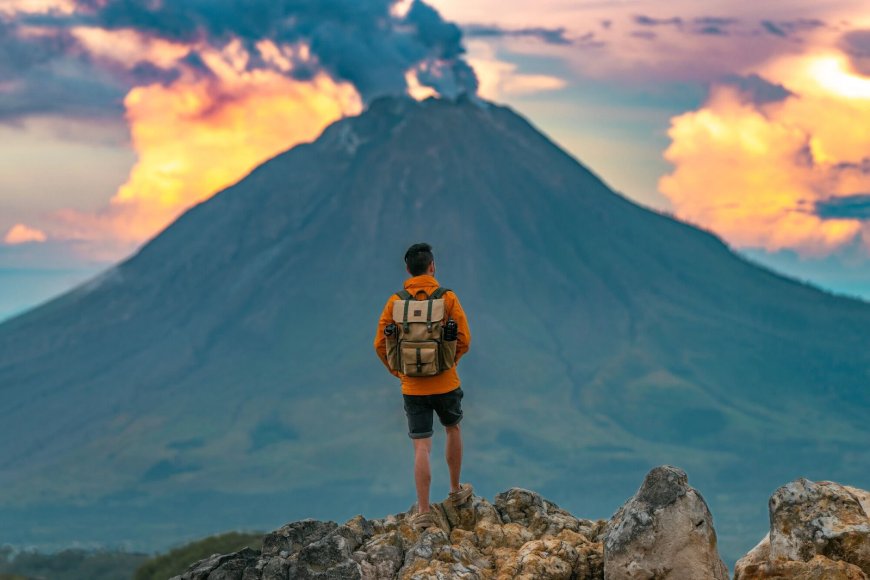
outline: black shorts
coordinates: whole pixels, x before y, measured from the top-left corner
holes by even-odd
[[[411,395],[403,394],[405,413],[408,421],[409,435],[412,439],[430,438],[433,434],[433,411],[438,414],[439,420],[445,427],[453,426],[459,423],[463,416],[461,405],[463,394],[461,387],[457,388],[446,393],[433,395]]]

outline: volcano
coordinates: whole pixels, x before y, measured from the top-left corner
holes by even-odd
[[[763,506],[774,487],[800,476],[870,487],[870,349],[870,304],[830,294],[753,264],[734,253],[717,236],[626,200],[510,108],[468,98],[415,100],[393,97],[374,100],[363,114],[331,124],[319,138],[269,159],[237,183],[187,211],[133,256],[72,291],[0,325],[0,489],[0,541],[41,546],[106,543],[153,549],[226,528],[271,529],[291,519],[391,514],[413,503],[412,458],[397,380],[386,372],[371,347],[380,309],[406,278],[402,257],[408,245],[425,240],[434,246],[438,281],[457,292],[469,317],[473,345],[458,367],[465,396],[465,477],[485,497],[509,486],[531,487],[583,517],[607,517],[630,495],[650,467],[667,463],[682,466],[708,495],[725,556],[745,553],[767,529]],[[435,462],[432,500],[446,487],[446,469]]]

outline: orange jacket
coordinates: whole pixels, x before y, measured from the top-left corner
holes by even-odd
[[[456,365],[438,375],[427,377],[409,377],[397,371],[389,371],[401,379],[402,393],[412,395],[426,395],[446,393],[460,386]],[[470,343],[470,332],[465,314],[456,295],[451,291],[442,296],[445,302],[445,316],[452,318],[457,322],[458,330],[457,344],[455,360],[458,361],[468,351]],[[374,347],[383,364],[390,370],[386,358],[386,341],[383,329],[392,321],[392,303],[400,298],[394,294],[387,302],[381,314],[374,342]],[[418,294],[422,291],[428,295],[435,291],[440,285],[434,277],[426,274],[406,279],[403,287],[413,295],[422,299]]]

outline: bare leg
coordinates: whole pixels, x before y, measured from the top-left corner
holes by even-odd
[[[450,477],[450,491],[453,492],[459,491],[461,465],[462,461],[462,442],[460,426],[461,425],[457,424],[446,428],[446,461],[448,465]]]
[[[429,511],[429,498],[431,478],[430,463],[430,455],[432,444],[432,437],[420,439],[413,439],[415,455],[414,471],[418,502],[418,513],[424,513]]]

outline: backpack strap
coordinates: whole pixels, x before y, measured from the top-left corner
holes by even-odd
[[[428,297],[427,327],[427,329],[430,333],[432,329],[432,321],[431,321],[433,305],[433,300],[439,299],[450,289],[439,287]]]
[[[409,332],[408,313],[410,300],[414,297],[406,290],[403,289],[395,294],[404,301],[404,305],[402,325],[403,332],[405,333]]]
[[[439,287],[430,295],[430,300],[433,299],[439,299],[447,292],[451,291],[449,288]]]

